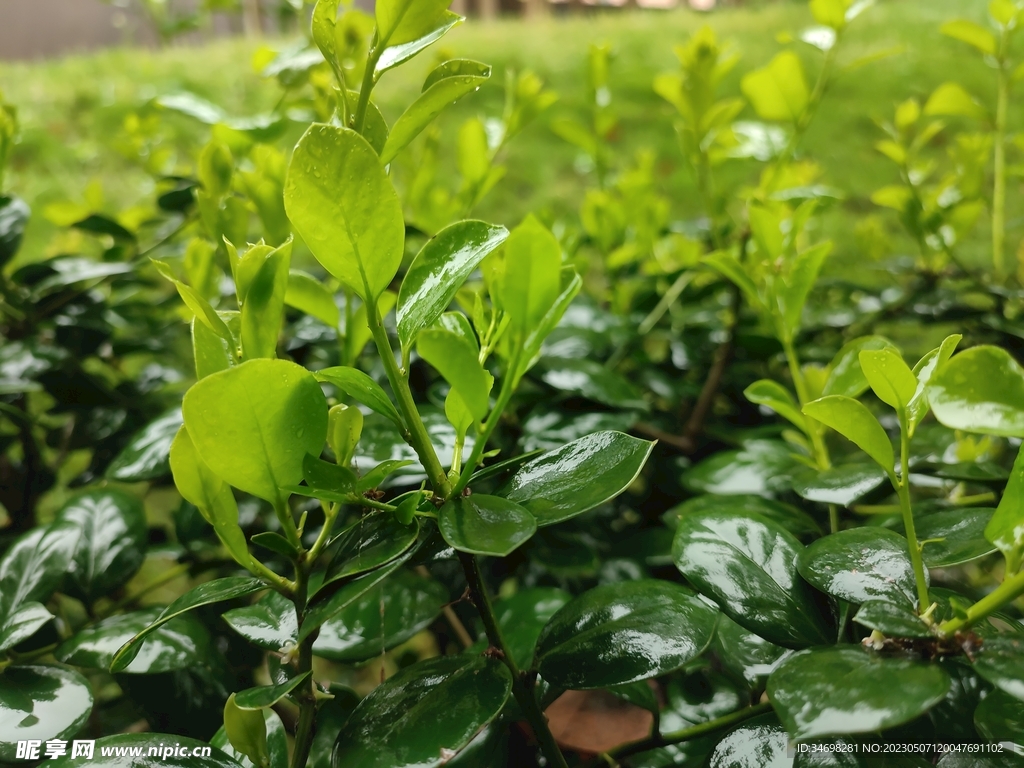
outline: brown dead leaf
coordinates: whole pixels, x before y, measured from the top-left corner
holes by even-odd
[[[547,708],[546,713],[551,731],[559,745],[581,752],[598,754],[614,748],[622,744],[645,738],[650,734],[654,719],[651,712],[621,700],[606,691],[593,690],[589,691],[567,691]]]

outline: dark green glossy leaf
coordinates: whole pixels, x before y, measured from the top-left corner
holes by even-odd
[[[974,713],[974,723],[979,733],[984,737],[994,742],[1011,741],[1019,744],[1024,733],[1024,702],[999,690],[993,690],[980,703]]]
[[[649,404],[643,399],[642,392],[621,375],[593,360],[581,359],[561,359],[547,358],[542,361],[543,372],[541,378],[545,383],[557,390],[579,395],[593,401],[616,408],[648,411]]]
[[[282,487],[297,484],[302,478],[302,461],[307,454],[319,455],[325,443],[327,430],[327,404],[319,384],[312,374],[296,364],[284,360],[256,359],[201,379],[185,395],[183,405],[184,419],[194,446],[207,466],[227,483],[274,503],[280,501]]]
[[[760,637],[746,630],[727,616],[723,615],[719,620],[712,646],[724,669],[735,678],[745,681],[751,687],[757,687],[762,684],[781,659],[791,652]]]
[[[1021,636],[1007,633],[985,639],[981,651],[977,654],[974,664],[975,671],[1005,693],[1018,699],[1024,701],[1024,640]]]
[[[321,703],[317,713],[316,727],[307,768],[330,768],[334,744],[343,726],[360,701],[360,697],[352,689],[337,683],[331,683],[328,690],[334,698]]]
[[[704,494],[677,505],[662,515],[662,520],[673,530],[677,527],[680,519],[688,515],[699,514],[706,512],[731,512],[747,515],[758,515],[779,525],[796,536],[821,535],[821,529],[811,516],[794,506],[759,496],[748,494],[726,495]]]
[[[250,539],[254,544],[281,555],[291,560],[295,560],[298,556],[298,551],[295,546],[279,534],[272,532],[261,532],[251,536]]]
[[[571,594],[561,589],[550,587],[534,587],[521,590],[510,597],[499,599],[493,607],[506,645],[513,659],[520,669],[528,669],[532,663],[536,642],[544,627],[555,613],[571,600]]]
[[[296,145],[288,170],[284,192],[285,208],[295,229],[325,269],[365,300],[380,297],[395,275],[402,260],[405,231],[401,205],[375,151],[364,138],[353,130],[324,124],[312,124]]]
[[[1024,436],[1024,369],[1003,349],[984,345],[971,348],[954,356],[933,374],[928,389],[928,397],[932,410],[939,422],[953,429],[1005,436]]]
[[[922,556],[925,564],[932,568],[953,566],[977,559],[996,551],[996,547],[985,538],[985,531],[995,511],[990,508],[962,508],[938,512],[920,517],[915,525],[918,540],[923,546]]]
[[[867,463],[837,465],[825,470],[807,468],[793,477],[792,488],[797,494],[810,501],[846,506],[859,499],[886,481],[886,474],[878,465]]]
[[[737,494],[763,494],[780,492],[789,489],[794,468],[802,467],[793,456],[793,449],[784,442],[771,440],[749,440],[740,450],[719,452],[685,471],[682,476],[682,485],[694,492],[728,495]]]
[[[940,666],[902,658],[882,657],[854,647],[834,647],[800,652],[783,662],[770,676],[767,689],[776,711],[793,739],[804,739],[835,735],[874,732],[905,723],[926,712],[945,698],[950,686],[950,678]],[[836,685],[841,685],[843,696],[835,696]]]
[[[402,570],[387,578],[322,626],[314,647],[314,654],[342,663],[358,663],[379,655],[404,642],[431,624],[448,601],[448,591],[439,582]]]
[[[170,447],[183,421],[181,409],[175,408],[159,417],[135,434],[129,442],[108,466],[104,476],[110,479],[125,482],[134,482],[157,479],[166,476],[170,471],[169,461]]]
[[[309,671],[277,685],[261,686],[244,690],[235,694],[235,705],[239,708],[245,710],[255,710],[272,707],[309,679],[313,672]]]
[[[346,579],[381,566],[399,557],[415,543],[419,532],[419,525],[415,518],[410,525],[401,525],[390,512],[378,512],[365,516],[333,538],[329,546],[332,556],[323,582],[324,586],[340,579]]]
[[[473,494],[448,501],[439,512],[438,526],[446,542],[459,551],[475,554],[504,557],[531,538],[537,529],[537,521],[531,513],[518,504],[500,497],[481,494]]]
[[[262,648],[275,651],[297,643],[298,623],[293,603],[276,591],[269,591],[265,596],[252,605],[227,611],[222,616],[229,626],[249,641]]]
[[[349,503],[356,491],[357,477],[351,469],[334,463],[325,461],[313,455],[307,455],[303,460],[302,470],[306,486],[287,486],[284,490],[296,494],[334,502]]]
[[[24,602],[15,608],[11,615],[4,617],[3,622],[0,626],[0,652],[4,651],[31,637],[37,631],[55,617],[43,605],[37,602]]]
[[[536,654],[539,669],[545,680],[558,687],[570,689],[602,688],[650,678],[676,670],[702,653],[710,642],[718,615],[717,611],[680,585],[658,580],[639,580],[603,585],[583,593],[559,610],[546,625],[538,640]]]
[[[123,672],[140,652],[143,640],[151,633],[170,620],[198,607],[237,598],[263,589],[265,585],[257,579],[245,577],[225,577],[199,585],[177,599],[163,610],[156,620],[136,635],[118,650],[110,665],[110,672]]]
[[[747,721],[731,731],[717,744],[710,756],[708,763],[709,768],[761,768],[790,765],[788,750],[789,739],[785,730],[773,713],[769,713]]]
[[[370,572],[351,580],[339,580],[318,590],[314,595],[302,626],[297,637],[300,642],[313,631],[353,603],[359,600],[371,589],[393,573],[409,559],[416,550],[411,549],[398,558]]]
[[[918,617],[916,613],[906,603],[894,603],[887,600],[869,600],[862,605],[855,616],[854,621],[869,628],[877,630],[890,637],[927,638],[933,638],[934,634],[930,627]]]
[[[16,666],[3,670],[0,687],[0,760],[15,761],[17,741],[31,740],[68,739],[84,725],[92,711],[93,695],[88,681],[76,671],[59,667],[58,666]]]
[[[405,668],[375,689],[358,705],[339,735],[333,758],[333,768],[433,768],[443,765],[450,753],[459,753],[479,731],[499,713],[509,696],[512,683],[507,667],[497,660],[482,656],[470,657],[464,655],[433,658]]]
[[[0,561],[0,631],[6,632],[13,629],[12,621],[23,621],[26,617],[17,618],[24,605],[45,601],[58,588],[70,567],[81,538],[81,528],[70,523],[60,522],[32,530],[15,541]]]
[[[356,492],[361,493],[379,487],[389,476],[402,469],[415,463],[410,460],[386,460],[375,467],[359,479],[356,485]]]
[[[432,325],[449,306],[458,290],[484,258],[508,238],[508,231],[503,227],[472,220],[455,223],[441,230],[425,244],[411,264],[400,288],[397,311],[397,322],[400,341],[405,349],[411,347],[419,331]]]
[[[680,520],[673,547],[673,555],[676,566],[694,587],[717,602],[725,614],[745,628],[778,645],[798,648],[831,641],[833,634],[828,621],[822,616],[812,591],[797,572],[797,560],[803,550],[802,545],[787,531],[766,519],[725,512],[710,512],[699,515],[690,515]]]
[[[122,671],[129,674],[155,674],[188,667],[197,663],[208,654],[210,646],[209,634],[203,624],[192,616],[184,615],[169,621],[147,635],[136,658]],[[158,619],[162,611],[161,607],[152,607],[131,613],[113,616],[80,630],[58,646],[53,655],[61,662],[87,668],[107,670],[117,651],[132,638]]]
[[[77,526],[81,532],[81,537],[74,559],[74,568],[71,578],[77,589],[90,603],[126,582],[141,567],[148,542],[148,528],[144,507],[138,498],[114,489],[87,491],[75,497],[61,508],[56,520]]]
[[[917,599],[915,582],[906,539],[890,530],[874,527],[865,527],[842,531],[819,539],[805,549],[799,559],[800,574],[809,582],[823,592],[859,605],[874,599],[882,599],[915,606]]]
[[[354,368],[341,366],[320,370],[315,374],[318,380],[332,384],[344,393],[376,412],[388,418],[401,429],[403,428],[402,420],[397,410],[382,388],[364,372]]]
[[[241,765],[218,748],[213,747],[210,755],[206,757],[191,756],[195,750],[208,747],[206,743],[180,735],[151,733],[110,735],[96,740],[92,759],[80,758],[73,759],[68,755],[48,764],[62,768],[239,768]],[[186,757],[166,757],[148,754],[150,748],[162,744],[169,746],[176,745],[190,754]],[[138,756],[124,757],[134,749],[141,751]],[[118,749],[125,749],[126,753],[116,754]],[[111,754],[104,755],[104,750]]]
[[[25,228],[30,216],[29,206],[20,198],[16,196],[0,196],[0,267],[2,267],[13,258],[19,249]]]
[[[521,505],[533,514],[540,526],[560,523],[613,499],[629,487],[639,474],[653,449],[653,443],[618,432],[607,431],[591,434],[528,462],[520,468],[498,494]]]

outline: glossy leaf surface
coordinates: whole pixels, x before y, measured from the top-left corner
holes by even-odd
[[[255,710],[272,707],[309,679],[311,672],[306,672],[277,685],[261,686],[244,690],[235,694],[235,705],[239,708],[245,710]]]
[[[985,538],[985,531],[993,516],[993,510],[989,508],[968,508],[942,511],[920,517],[915,526],[918,540],[923,543],[922,557],[926,565],[933,568],[953,566],[975,560],[995,551],[996,547]]]
[[[1005,633],[985,640],[982,650],[977,655],[974,665],[975,671],[1005,693],[1024,702],[1024,638],[1017,634]]]
[[[854,647],[835,647],[801,652],[787,659],[769,678],[768,693],[780,718],[793,738],[804,739],[833,735],[874,732],[905,723],[926,712],[945,698],[950,686],[949,676],[939,666],[906,659],[879,656]],[[843,696],[835,697],[835,685],[842,683]]]
[[[325,269],[365,300],[375,300],[387,287],[397,272],[403,254],[404,222],[398,197],[373,148],[355,130],[314,123],[295,147],[285,184],[284,196],[287,213],[296,230]]]
[[[844,531],[821,538],[807,547],[799,557],[799,569],[802,576],[819,590],[857,605],[878,598],[901,604],[916,605],[916,587],[906,539],[890,530],[874,527],[864,527]]]
[[[569,689],[601,688],[650,678],[676,670],[702,653],[711,640],[718,613],[684,587],[664,581],[641,580],[599,586],[582,594],[567,604],[552,617],[538,639],[536,653],[540,671],[544,679],[556,686]]]
[[[67,755],[50,764],[64,768],[155,768],[172,766],[176,768],[240,768],[240,764],[220,749],[213,747],[209,757],[190,756],[194,750],[210,746],[198,740],[178,735],[146,733],[137,733],[108,736],[96,740],[93,758],[70,758],[70,749]],[[159,744],[173,744],[178,745],[189,753],[189,757],[163,757],[149,754],[149,748]],[[139,749],[141,754],[137,756],[125,757],[132,749]],[[116,754],[119,748],[127,751],[121,755]],[[110,754],[104,756],[104,750],[108,750]]]
[[[977,346],[955,355],[933,375],[928,390],[928,397],[932,410],[939,422],[953,429],[1003,436],[1024,436],[1024,370],[1005,350],[990,346]]]
[[[273,651],[277,651],[297,641],[298,623],[293,603],[276,591],[270,591],[253,605],[226,611],[221,618],[233,629],[250,642],[262,648]]]
[[[798,465],[792,454],[792,448],[781,441],[769,440],[749,440],[740,450],[719,452],[683,472],[682,482],[689,489],[696,492],[727,495],[736,494],[764,494],[780,492],[789,488],[791,471]]]
[[[766,519],[725,512],[710,512],[686,516],[680,521],[673,546],[673,559],[678,569],[696,589],[719,604],[723,612],[743,627],[778,645],[800,648],[829,641],[832,631],[827,620],[822,616],[812,591],[797,572],[797,560],[803,550],[802,545],[787,531]]]
[[[68,739],[83,726],[92,711],[93,699],[92,689],[87,680],[76,671],[55,666],[16,666],[3,670],[3,683],[0,687],[0,759],[11,762],[15,761],[17,741],[28,740]]]
[[[451,499],[439,511],[438,526],[446,542],[457,550],[474,554],[504,557],[531,538],[537,529],[538,523],[532,514],[520,505],[501,497],[478,494]]]
[[[618,432],[606,431],[585,436],[559,449],[547,453],[524,464],[498,493],[504,497],[525,507],[536,519],[538,525],[543,526],[562,522],[613,499],[629,487],[639,474],[653,449],[653,443]]]
[[[404,669],[380,685],[359,704],[342,730],[335,747],[333,762],[335,768],[434,768],[446,762],[446,754],[459,753],[481,729],[497,715],[510,695],[512,682],[507,668],[499,661],[485,657],[447,656],[420,662]]]
[[[1019,450],[1012,469],[1011,474],[995,512],[984,530],[985,537],[1003,553],[1010,570],[1015,570],[1024,555],[1024,451]]]
[[[662,514],[662,518],[669,527],[675,529],[684,516],[708,512],[732,512],[763,517],[777,524],[797,537],[822,534],[820,527],[810,515],[794,506],[752,494],[721,495],[706,494],[689,499]]]
[[[869,600],[862,605],[855,616],[854,621],[873,630],[877,630],[890,637],[931,638],[934,634],[929,626],[919,618],[912,608],[905,604],[891,602],[887,600]]]
[[[402,429],[402,420],[397,410],[382,388],[364,372],[354,368],[342,366],[338,366],[317,371],[316,376],[319,381],[330,383],[349,396],[376,412],[388,418]]]
[[[197,451],[208,467],[230,485],[275,503],[281,499],[281,487],[298,484],[302,477],[302,461],[307,454],[319,455],[325,443],[327,430],[327,404],[319,385],[311,373],[289,361],[260,359],[250,361],[200,380],[185,395],[183,409],[186,426]]]
[[[133,436],[130,441],[106,468],[105,475],[108,479],[126,482],[134,482],[157,479],[165,476],[170,472],[169,462],[170,446],[183,420],[180,408],[175,408],[157,418]]]
[[[399,338],[404,348],[410,347],[419,331],[432,325],[450,305],[458,290],[485,257],[502,244],[508,238],[508,231],[503,227],[472,220],[455,222],[440,231],[425,244],[411,264],[402,283],[398,298],[397,319]]]
[[[573,598],[569,593],[561,589],[550,587],[533,587],[520,590],[510,597],[499,599],[494,606],[495,614],[504,639],[513,659],[520,669],[527,669],[531,666],[538,637],[553,615]]]
[[[856,445],[881,466],[884,471],[891,472],[895,462],[893,448],[887,434],[877,420],[863,404],[856,400],[842,396],[828,396],[805,405],[803,410],[805,414],[833,429]]]
[[[824,470],[808,468],[795,476],[792,485],[794,491],[803,498],[810,501],[847,506],[872,491],[886,481],[886,474],[879,466],[868,463],[836,465]]]
[[[419,524],[414,520],[410,525],[401,525],[389,511],[366,515],[334,537],[329,547],[332,553],[331,560],[324,578],[324,585],[340,579],[345,579],[381,566],[397,558],[414,545],[419,532]]]

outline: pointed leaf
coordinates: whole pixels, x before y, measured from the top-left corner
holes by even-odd
[[[378,60],[374,69],[375,76],[379,77],[384,72],[408,60],[443,37],[449,31],[463,21],[463,17],[450,11],[445,11],[441,15],[434,17],[433,21],[420,27],[422,33],[413,38],[403,42],[394,42],[386,47]],[[436,4],[437,0],[428,0],[421,4],[425,7]],[[400,37],[407,37],[412,32],[405,32]]]
[[[654,447],[654,443],[629,436],[620,432],[606,431],[585,436],[561,448],[530,460],[519,469],[497,494],[521,505],[535,517],[539,526],[560,523],[610,501],[627,489],[638,476]]]
[[[984,119],[987,114],[985,108],[959,84],[954,82],[947,82],[937,87],[926,102],[923,113],[930,116],[959,116],[980,119]]]
[[[1024,558],[1024,450],[1019,450],[1012,469],[1011,474],[995,512],[985,528],[985,537],[1002,552],[1007,562],[1007,573],[1016,572]]]
[[[986,539],[986,528],[995,513],[991,508],[973,508],[940,511],[920,517],[916,524],[917,537],[923,548],[922,554],[925,565],[931,568],[948,567],[976,560],[996,551],[997,546]]]
[[[376,412],[390,419],[400,429],[404,429],[402,420],[397,410],[382,388],[375,381],[362,371],[354,368],[343,366],[337,366],[317,371],[316,378],[320,381],[332,384],[345,394]]]
[[[300,643],[314,631],[349,606],[360,600],[372,589],[400,568],[416,550],[412,548],[398,558],[355,579],[340,579],[320,589],[314,596],[298,634],[298,639]]]
[[[933,629],[919,617],[909,605],[902,603],[894,603],[887,600],[869,600],[862,605],[854,618],[855,622],[893,638],[914,638],[929,639],[934,637]]]
[[[181,408],[174,408],[160,416],[136,433],[108,466],[104,475],[109,479],[124,482],[135,482],[158,479],[166,476],[170,472],[169,459],[171,444],[183,420]]]
[[[235,694],[235,705],[242,710],[257,710],[272,707],[309,679],[313,671],[307,671],[280,684],[255,687],[244,690]]]
[[[123,672],[139,654],[143,640],[151,633],[172,619],[198,607],[237,598],[264,589],[265,585],[260,580],[244,577],[225,577],[199,585],[177,599],[164,609],[155,621],[132,638],[117,651],[110,664],[110,672]]]
[[[319,320],[329,327],[337,329],[340,322],[340,313],[332,294],[319,280],[305,272],[293,269],[289,271],[285,302],[289,306],[297,309]]]
[[[805,405],[803,409],[804,414],[824,424],[850,440],[881,466],[888,473],[892,473],[895,461],[893,449],[886,432],[868,409],[861,402],[845,396],[834,395],[821,398]]]
[[[944,23],[940,29],[942,34],[969,44],[981,52],[990,56],[995,56],[997,51],[998,43],[994,34],[980,25],[967,20],[959,19]]]
[[[396,274],[402,258],[404,245],[404,222],[399,199],[375,152],[362,136],[349,129],[314,123],[296,145],[289,167],[284,190],[286,211],[296,230],[325,269],[365,300],[372,301],[382,294]]]
[[[962,338],[961,334],[952,334],[945,339],[939,347],[926,354],[915,366],[913,372],[917,379],[917,387],[907,409],[908,435],[912,438],[917,427],[927,414],[929,410],[928,393],[928,387],[935,371],[949,360]]]
[[[831,242],[822,242],[804,251],[795,256],[784,286],[779,292],[778,298],[785,327],[791,338],[795,335],[800,326],[801,316],[806,302],[826,258],[831,252],[833,247]]]
[[[290,237],[285,243],[267,255],[248,288],[241,311],[241,337],[245,359],[266,358],[275,358],[278,339],[283,318],[286,292],[288,288],[292,241]]]
[[[327,404],[319,384],[310,372],[290,361],[261,359],[250,361],[200,380],[186,393],[183,404],[184,420],[196,451],[210,469],[229,484],[273,503],[279,503],[282,487],[297,484],[302,478],[302,461],[307,454],[319,455],[325,443],[327,428]]]
[[[0,623],[0,652],[5,651],[26,640],[55,617],[39,602],[25,602],[16,607],[11,615],[4,617]]]
[[[25,604],[44,602],[59,587],[70,567],[79,545],[82,533],[79,526],[65,522],[58,522],[48,526],[36,528],[17,539],[0,560],[0,626],[5,632],[10,628],[10,624]]]
[[[324,586],[340,579],[348,579],[354,576],[379,567],[398,558],[414,544],[419,532],[419,524],[414,520],[410,525],[403,525],[396,520],[394,515],[388,512],[368,514],[336,536],[327,547],[333,555],[323,581]]]
[[[776,55],[766,67],[747,74],[742,80],[741,85],[742,90],[762,119],[795,122],[801,117],[808,104],[810,96],[801,62],[795,54],[789,51],[785,51]]]
[[[270,651],[278,651],[288,646],[297,644],[298,623],[293,603],[276,591],[271,591],[252,605],[227,611],[222,614],[222,619],[233,629],[253,644]]]
[[[985,640],[983,647],[974,662],[975,671],[1002,691],[1018,700],[1024,701],[1024,640],[1017,634],[1005,633]]]
[[[917,390],[918,384],[916,376],[898,353],[890,347],[882,350],[862,350],[859,355],[862,370],[876,396],[881,400],[899,412],[903,412],[907,409]]]
[[[453,59],[443,63],[430,73],[424,85],[423,93],[412,103],[393,125],[380,157],[382,163],[387,164],[448,106],[466,95],[479,89],[490,78],[491,70],[489,65],[466,59]]]
[[[503,298],[504,307],[510,318],[510,334],[525,339],[526,335],[542,321],[561,293],[561,269],[562,265],[561,248],[555,236],[532,215],[512,231],[505,244],[505,268]]]
[[[807,431],[806,421],[793,395],[781,385],[774,381],[767,379],[762,379],[748,386],[744,391],[744,396],[754,404],[766,406],[788,420],[803,431]]]
[[[399,293],[397,316],[398,333],[403,348],[410,348],[419,331],[432,325],[448,307],[463,284],[484,259],[509,237],[506,228],[479,221],[468,220],[457,222],[441,230],[424,245],[408,269]]]
[[[857,398],[867,390],[869,385],[860,365],[859,355],[862,350],[875,350],[893,347],[893,343],[881,336],[865,336],[854,339],[843,346],[830,363],[829,374],[822,391],[822,395],[841,395],[853,398]]]
[[[494,379],[480,364],[477,352],[457,334],[444,329],[431,328],[422,331],[418,338],[417,349],[421,357],[442,374],[445,379],[458,393],[462,401],[476,421],[482,421],[489,409],[489,395]]]

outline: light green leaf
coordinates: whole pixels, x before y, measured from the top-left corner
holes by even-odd
[[[794,424],[804,432],[808,431],[806,420],[801,412],[800,408],[792,394],[781,385],[774,381],[767,379],[762,379],[748,386],[744,391],[744,396],[752,403],[768,407]]]
[[[848,2],[845,0],[811,0],[810,5],[811,12],[816,20],[821,24],[828,26],[835,30],[841,30],[846,24],[846,13]]]
[[[202,515],[213,527],[218,537],[236,561],[243,565],[250,563],[251,559],[244,533],[239,526],[237,505],[229,485],[212,472],[196,451],[186,427],[181,426],[171,448],[171,467],[176,487],[183,498],[197,507]]]
[[[242,346],[245,359],[266,358],[275,358],[278,338],[283,317],[285,298],[289,280],[288,276],[292,245],[290,237],[283,245],[267,254],[248,287],[241,311],[241,330]]]
[[[932,376],[927,392],[930,405],[938,421],[951,429],[1010,437],[1024,437],[1024,370],[1007,351],[993,346],[982,345],[963,351],[938,368]]]
[[[481,421],[489,410],[489,393],[494,380],[479,362],[477,352],[457,334],[443,329],[432,328],[422,331],[419,335],[417,349],[420,355],[441,374],[458,393],[475,420]]]
[[[258,768],[269,768],[270,758],[268,749],[266,724],[263,713],[258,710],[243,709],[236,704],[237,694],[232,693],[225,703],[223,717],[225,734],[232,747],[245,756]]]
[[[746,272],[745,268],[734,255],[725,251],[715,251],[704,258],[704,263],[716,270],[736,286],[741,289],[747,301],[753,307],[762,311],[766,308],[757,288]]]
[[[954,82],[947,82],[936,88],[929,98],[924,109],[925,114],[931,116],[962,116],[980,119],[984,119],[987,113],[983,106],[960,85]]]
[[[450,225],[439,232],[426,243],[411,264],[402,283],[399,293],[397,313],[398,334],[403,348],[409,348],[419,331],[432,325],[450,305],[458,290],[486,256],[506,241],[509,233],[505,228],[480,221],[466,220]]]
[[[784,281],[785,285],[778,292],[777,296],[786,332],[790,338],[794,337],[800,326],[801,316],[809,294],[812,289],[825,260],[832,250],[832,242],[822,242],[796,255],[793,259],[791,268]]]
[[[436,28],[440,20],[444,18],[451,0],[382,0],[375,4],[375,15],[377,26],[377,38],[385,44],[395,45],[417,40]]]
[[[542,321],[561,293],[561,248],[555,236],[535,218],[530,214],[509,236],[505,244],[504,307],[510,318],[510,331],[514,337],[523,338]]]
[[[408,60],[443,37],[446,33],[465,20],[460,15],[445,10],[441,15],[437,16],[431,24],[422,26],[423,32],[414,39],[397,43],[394,36],[379,58],[374,69],[374,75],[379,78],[384,72]],[[422,0],[422,5],[426,7],[437,0]],[[399,0],[399,2],[421,2],[421,0]]]
[[[319,320],[329,327],[337,329],[340,322],[340,314],[332,294],[319,280],[305,272],[293,269],[289,271],[285,303]]]
[[[454,59],[443,63],[428,75],[422,93],[406,110],[393,125],[380,157],[382,163],[387,164],[448,106],[464,96],[478,89],[490,77],[491,69],[489,65],[466,59]]]
[[[207,376],[229,368],[234,364],[235,353],[233,340],[223,338],[213,331],[204,323],[197,318],[193,318],[191,325],[192,346],[197,379],[201,379]]]
[[[762,119],[795,122],[801,117],[808,104],[810,96],[801,62],[795,53],[784,51],[775,56],[767,66],[747,74],[741,81],[741,89]]]
[[[870,387],[861,367],[859,355],[862,350],[877,350],[895,346],[890,341],[881,336],[865,336],[854,339],[843,346],[833,359],[828,368],[829,372],[822,391],[822,395],[842,395],[854,398],[858,397]]]
[[[312,37],[314,41],[326,60],[331,63],[332,67],[337,66],[336,41],[336,25],[340,0],[317,0],[312,13],[311,26]]]
[[[277,504],[283,502],[281,487],[297,484],[302,478],[302,463],[306,454],[319,455],[325,443],[327,430],[327,404],[319,384],[311,373],[289,361],[260,359],[250,361],[200,380],[185,395],[183,405],[185,425],[198,454],[212,471],[230,485]]]
[[[582,279],[573,266],[562,267],[561,274],[561,291],[554,302],[537,325],[533,329],[528,330],[524,346],[524,365],[520,368],[520,373],[526,370],[539,360],[544,341],[556,327],[571,303],[582,287]]]
[[[280,684],[261,686],[247,689],[234,694],[235,704],[239,709],[253,711],[272,707],[310,678],[312,672],[308,671]]]
[[[404,223],[400,201],[375,152],[363,137],[350,129],[314,123],[296,145],[285,181],[285,206],[292,224],[321,264],[332,274],[366,301],[376,299],[393,279],[401,262],[404,245]]]
[[[907,408],[908,436],[913,437],[917,427],[927,414],[929,410],[929,404],[927,394],[928,385],[935,371],[944,364],[953,354],[958,344],[962,339],[962,334],[952,334],[945,339],[938,348],[929,352],[915,365],[913,372],[917,380],[917,388]]]
[[[316,378],[320,381],[330,383],[350,397],[391,420],[400,429],[405,429],[402,420],[396,408],[382,388],[371,378],[363,372],[357,369],[345,366],[336,366],[316,372]]]
[[[1002,552],[1007,562],[1007,573],[1015,573],[1019,568],[1024,555],[1024,450],[1019,450],[1008,482],[994,514],[985,529],[985,537]]]
[[[858,401],[844,396],[827,396],[807,404],[803,408],[804,414],[826,425],[853,442],[872,458],[888,473],[892,473],[895,461],[892,445],[884,429],[866,407]]]
[[[168,265],[152,258],[151,261],[163,277],[173,283],[183,301],[199,321],[215,334],[230,343],[232,342],[232,336],[227,326],[210,304],[199,293],[189,286],[175,278]]]
[[[858,354],[862,370],[876,396],[881,400],[899,412],[904,412],[915,395],[918,385],[917,378],[898,352],[891,348],[879,350],[863,350]]]
[[[944,23],[940,28],[940,32],[945,35],[968,44],[985,54],[992,56],[996,55],[998,44],[995,34],[976,23],[961,18]]]

